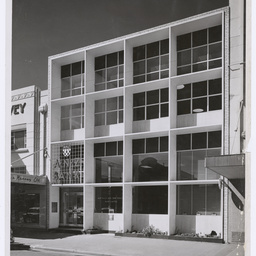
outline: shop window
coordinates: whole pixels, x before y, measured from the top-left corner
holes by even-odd
[[[124,51],[119,51],[121,52],[117,52],[106,55],[100,56],[95,58],[95,91],[97,91],[115,88],[124,86],[123,85],[124,77]]]
[[[208,169],[204,167],[205,157],[210,156],[217,156],[221,154],[221,131],[214,131],[210,132],[206,132],[180,135],[177,136],[177,180],[201,180],[218,179],[219,175]]]
[[[95,190],[95,213],[122,213],[122,187],[96,187]]]
[[[177,214],[180,215],[220,215],[220,210],[221,194],[218,185],[177,185]]]
[[[123,166],[123,144],[122,140],[117,142],[113,142],[101,143],[94,144],[94,151],[96,175],[96,183],[101,183],[122,182]]]
[[[78,95],[80,95],[84,93],[84,61],[79,61],[81,62],[78,62],[62,66],[61,67],[61,97],[68,97]]]
[[[149,81],[161,79],[169,77],[169,39],[159,41],[155,42],[149,44],[136,47],[133,48],[133,83],[135,84],[144,82]]]
[[[178,75],[210,69],[216,68],[222,66],[222,30],[221,25],[213,27],[178,36],[177,39],[177,73]]]
[[[27,144],[26,146],[27,141],[26,130],[16,130],[11,132],[11,149],[14,150],[20,149],[22,148],[26,148]]]
[[[180,85],[177,88],[177,115],[190,114],[205,112],[210,111],[218,110],[222,109],[222,85],[221,78],[217,79],[211,80],[206,81],[198,82],[190,84]]]
[[[133,140],[133,181],[137,182],[138,181],[163,181],[168,179],[168,137],[167,136],[163,137],[158,137],[143,139]]]
[[[52,166],[52,184],[79,184],[83,183],[84,153],[84,146],[80,144],[75,145],[65,144],[57,144],[52,146],[52,162],[51,160]]]
[[[23,166],[19,167],[11,167],[11,173],[24,174],[26,174],[26,166]]]
[[[169,104],[168,105],[169,97],[169,92],[168,88],[164,88],[164,89],[148,91],[148,92],[137,93],[133,95],[133,121],[148,120],[155,119],[159,118],[166,117],[170,114],[168,112]]]
[[[166,186],[145,186],[141,187],[137,186],[133,188],[133,214],[167,214],[168,212],[168,187]]]
[[[63,106],[61,108],[61,130],[72,130],[84,128],[84,103],[78,103],[78,104]]]
[[[106,99],[98,100],[95,101],[95,126],[110,125],[112,124],[123,123],[123,96],[119,96],[121,97],[115,97]]]

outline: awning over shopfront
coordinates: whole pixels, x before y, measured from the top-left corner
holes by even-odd
[[[237,155],[227,155],[210,157],[206,157],[205,162],[205,167],[229,179],[229,180],[234,179],[244,179],[245,177],[245,155],[243,154],[239,154]]]
[[[41,185],[46,185],[46,177],[44,176],[31,175],[21,174],[13,174],[12,172],[11,177],[11,182],[14,183],[28,184]]]

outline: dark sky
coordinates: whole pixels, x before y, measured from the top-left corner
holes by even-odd
[[[200,13],[223,7],[228,5],[228,0],[13,0],[12,68],[12,89],[15,89],[31,85],[36,85],[42,89],[47,89],[47,74],[48,56],[82,47],[142,30],[160,25]]]

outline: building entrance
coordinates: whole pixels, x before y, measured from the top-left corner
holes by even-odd
[[[64,188],[66,189],[61,189],[60,198],[61,202],[60,217],[60,225],[63,226],[82,226],[83,224],[83,189],[81,188]]]

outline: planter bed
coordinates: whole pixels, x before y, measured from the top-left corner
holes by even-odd
[[[142,235],[144,234],[138,233],[140,234],[132,233],[115,233],[115,236],[124,237],[134,237],[145,238],[164,239],[174,240],[191,241],[203,242],[220,243],[224,243],[223,239],[219,238],[209,237],[193,237],[177,235],[172,235],[168,236],[164,235],[153,235],[149,237]]]

